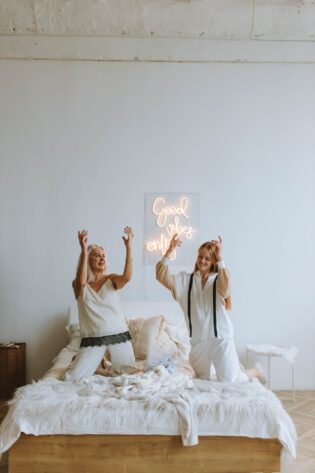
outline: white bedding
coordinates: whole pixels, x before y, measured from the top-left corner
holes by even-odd
[[[38,435],[61,434],[116,434],[181,435],[185,446],[198,444],[198,435],[207,436],[240,436],[266,438],[278,438],[287,451],[295,458],[296,433],[293,423],[275,395],[257,382],[235,384],[214,382],[196,379],[179,372],[170,374],[162,365],[152,370],[138,375],[125,375],[109,378],[95,375],[78,382],[65,382],[50,378],[20,388],[13,399],[8,413],[0,428],[0,452],[6,451],[18,438],[21,433]]]

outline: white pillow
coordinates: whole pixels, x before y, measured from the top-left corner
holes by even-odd
[[[73,323],[69,323],[66,327],[66,330],[68,334],[69,340],[69,342],[67,346],[70,350],[78,351],[80,347],[81,339],[80,328],[79,323],[75,322],[76,323],[72,322]]]
[[[172,324],[168,322],[166,322],[165,332],[168,334],[170,338],[177,346],[180,351],[184,357],[184,358],[188,359],[191,347],[188,332],[186,325],[179,326],[176,324]]]
[[[152,348],[158,338],[159,345],[168,345],[168,350],[175,352],[174,351],[174,346],[171,347],[169,340],[176,344],[177,347],[185,358],[188,359],[190,350],[190,343],[187,329],[185,325],[166,322],[164,316],[156,316],[152,317],[146,317],[127,319],[128,328],[131,334],[134,351],[137,359],[145,359],[149,350]],[[70,350],[79,351],[81,339],[79,323],[75,322],[67,324],[66,329],[70,340],[67,346]],[[165,337],[165,331],[168,337]]]
[[[164,319],[162,316],[155,316],[147,318],[140,317],[142,318],[131,319],[127,320],[128,328],[130,334],[133,347],[136,359],[145,360],[149,351],[155,344],[161,330]]]
[[[69,367],[73,359],[76,355],[79,350],[81,340],[79,323],[69,323],[66,328],[68,335],[69,342],[67,346],[61,350],[57,356],[53,359],[52,363],[52,367],[44,374],[43,379],[52,377],[56,379],[63,379],[65,373]]]
[[[43,379],[51,377],[57,379],[63,379],[64,375],[77,353],[77,350],[72,350],[66,347],[61,350],[59,354],[53,359],[53,364],[51,368],[44,374]]]
[[[190,349],[190,344],[188,332],[183,313],[178,303],[177,302],[135,301],[137,302],[122,303],[122,308],[127,317],[126,316],[127,321],[131,320],[134,318],[142,318],[147,319],[162,314],[166,322],[166,330],[171,339],[175,342],[182,353],[188,360]],[[69,319],[68,332],[72,340],[71,330],[74,330],[73,337],[78,336],[79,332],[78,313],[77,305],[74,304],[68,308]],[[70,342],[70,345],[79,350],[80,343],[78,339],[74,343],[74,345]],[[77,328],[78,332],[74,332]]]
[[[123,302],[122,307],[127,319],[138,317],[142,317],[146,318],[162,314],[166,322],[168,333],[173,341],[175,341],[178,347],[187,359],[190,349],[190,344],[189,337],[184,315],[181,308],[177,302],[142,301],[135,301],[133,302]],[[135,316],[132,314],[138,314]]]
[[[164,316],[148,317],[132,318],[127,320],[128,326],[131,336],[136,358],[142,360],[150,359],[150,364],[154,365],[159,359],[173,359],[177,366],[184,365],[187,370],[190,347],[188,332],[182,317],[166,322]],[[69,314],[70,323],[65,327],[69,337],[69,344],[54,358],[52,367],[43,377],[53,377],[62,380],[65,373],[79,349],[81,340],[80,329],[79,323],[76,320],[73,308]]]

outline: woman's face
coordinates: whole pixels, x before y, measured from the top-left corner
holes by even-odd
[[[212,255],[208,249],[204,248],[198,252],[197,259],[196,263],[197,263],[198,270],[202,272],[209,272],[210,270],[211,264],[215,262],[213,255]]]
[[[93,272],[104,272],[106,268],[106,258],[105,253],[102,247],[97,247],[92,250],[89,259],[90,265]]]

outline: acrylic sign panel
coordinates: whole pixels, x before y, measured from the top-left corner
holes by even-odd
[[[199,195],[190,193],[147,193],[145,196],[145,214],[144,237],[144,253],[145,263],[151,265],[155,264],[165,253],[171,239],[176,232],[183,245],[175,250],[171,257],[175,264],[179,266],[189,265],[193,264],[197,248],[198,230]]]

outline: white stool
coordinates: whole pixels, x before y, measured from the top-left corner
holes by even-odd
[[[264,356],[268,356],[268,388],[271,389],[271,363],[272,357],[282,357],[286,359],[290,363],[292,367],[291,373],[292,379],[292,396],[293,404],[295,401],[295,397],[294,374],[294,361],[296,356],[298,352],[297,348],[293,346],[289,346],[269,345],[247,345],[246,362],[246,366],[248,369],[248,361],[249,353],[251,352],[257,355]]]

